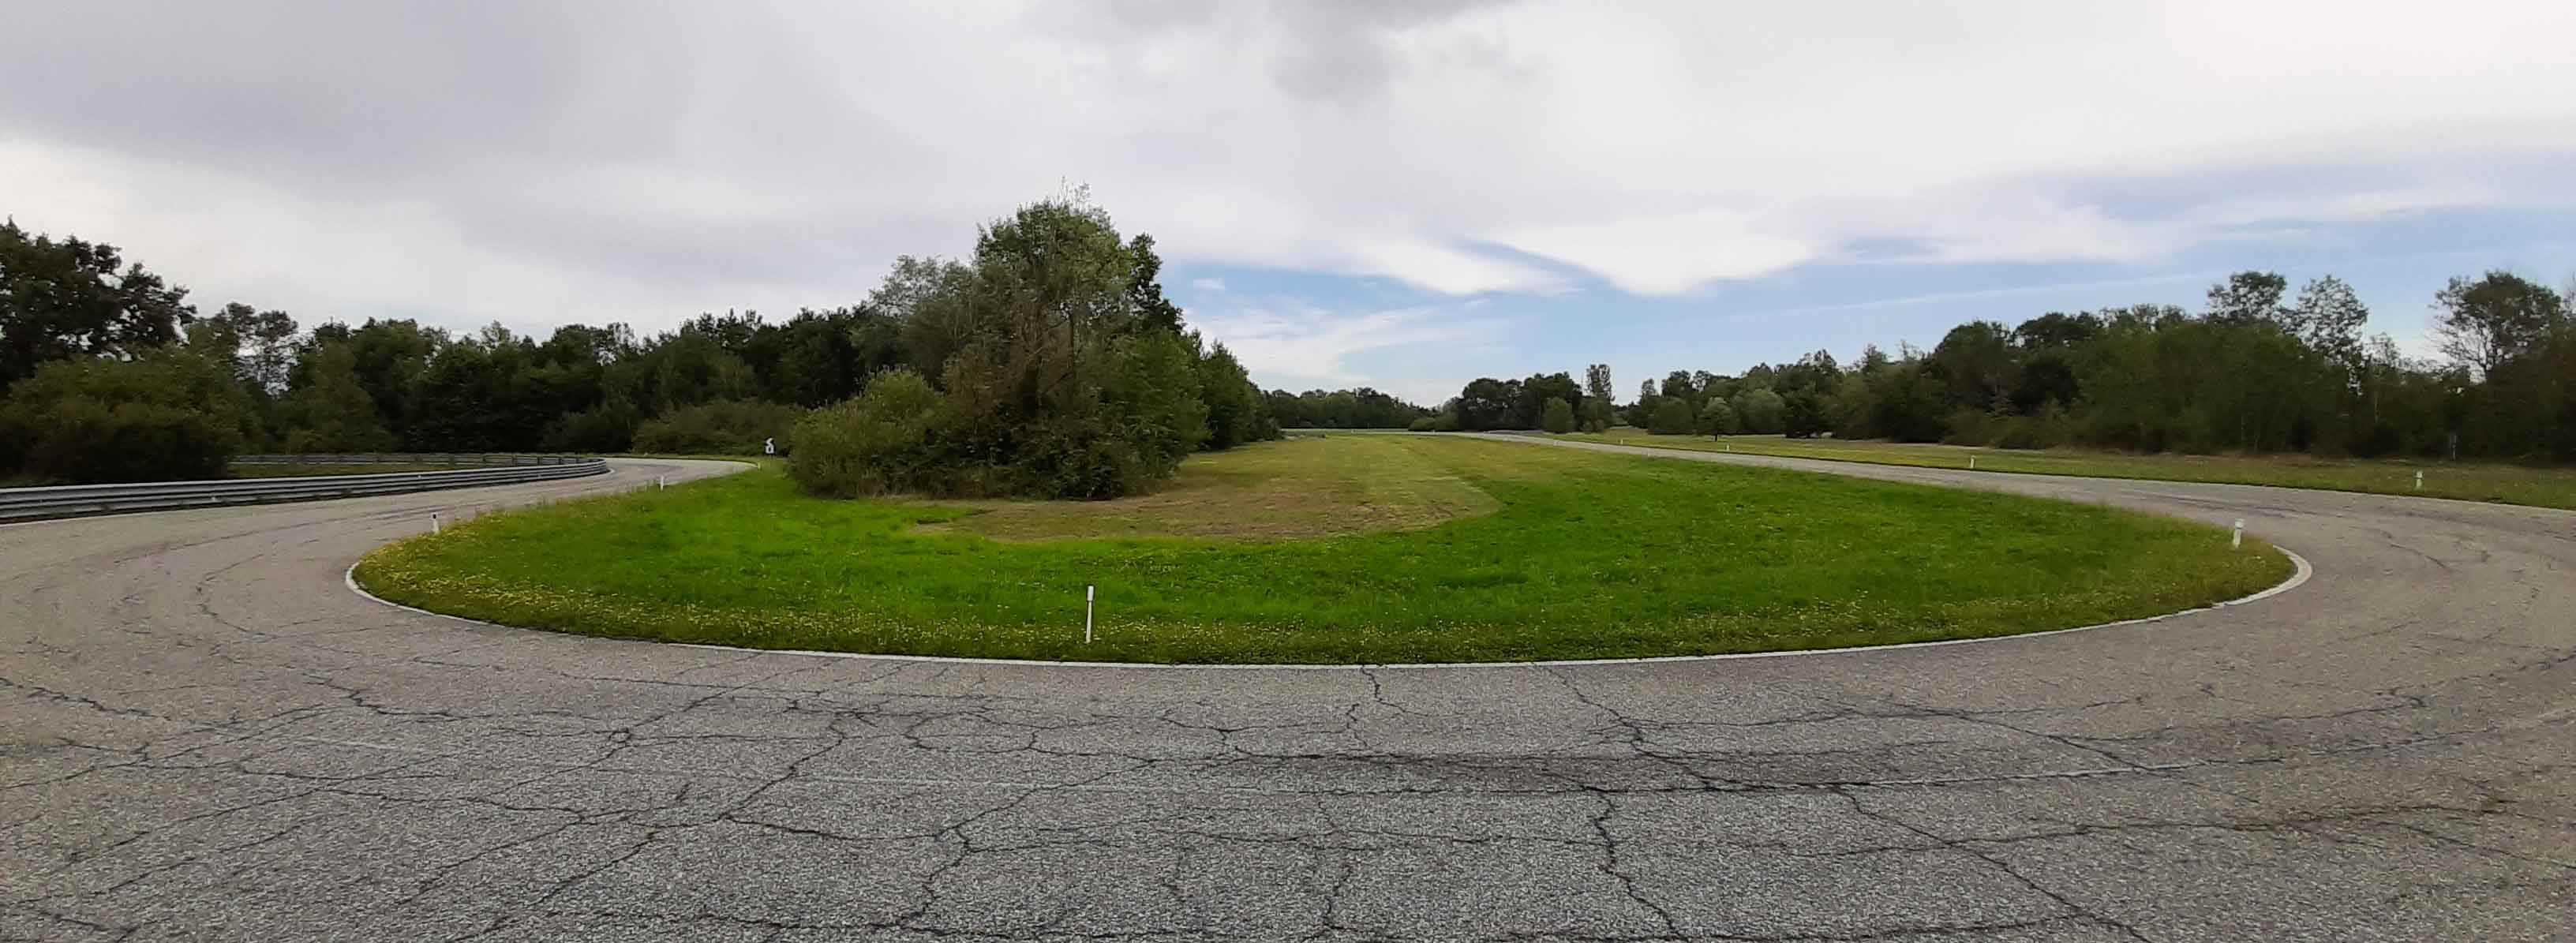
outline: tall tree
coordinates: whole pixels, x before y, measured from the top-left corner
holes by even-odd
[[[1160,329],[1178,332],[1182,329],[1183,311],[1166,298],[1158,280],[1162,263],[1154,251],[1155,241],[1151,235],[1140,233],[1129,241],[1128,250],[1134,261],[1127,288],[1127,300],[1142,329]]]
[[[2487,376],[2507,361],[2527,351],[2568,319],[2566,300],[2547,287],[2502,270],[2491,270],[2477,280],[2455,277],[2436,295],[2434,331],[2441,351],[2450,358]]]
[[[297,428],[285,437],[285,450],[296,453],[385,451],[398,445],[377,414],[373,401],[360,384],[356,370],[356,357],[349,342],[341,341],[319,345],[308,354],[307,383],[290,397],[284,411],[286,419]]]
[[[2361,331],[2369,316],[2368,310],[2348,284],[2330,274],[2308,282],[2302,289],[2295,304],[2286,311],[2283,324],[2287,331],[2311,347],[2348,366],[2360,364],[2364,353]]]
[[[1584,399],[1579,410],[1579,424],[1584,431],[1597,432],[1606,430],[1611,424],[1614,406],[1615,392],[1609,364],[1592,364],[1586,367]]]
[[[2207,293],[2207,316],[2214,320],[2231,321],[2281,320],[2281,301],[2287,289],[2287,279],[2276,273],[2257,271],[2243,271],[2231,275],[2227,281],[2212,286]]]
[[[60,241],[29,233],[11,221],[0,222],[0,391],[32,375],[46,361],[108,356],[129,358],[179,339],[179,326],[193,320],[195,310],[185,302],[186,288],[170,285],[137,264],[125,265],[115,246],[68,237]]]

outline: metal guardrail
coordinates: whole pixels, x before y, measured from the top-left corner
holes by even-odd
[[[574,464],[596,460],[575,456],[564,456],[482,453],[310,453],[304,454],[246,455],[233,458],[231,464],[244,465],[346,464],[408,464],[476,466],[518,466]]]
[[[539,464],[440,471],[120,484],[82,485],[0,489],[0,522],[117,513],[354,497],[576,478],[608,473],[606,461],[595,458],[562,458]]]

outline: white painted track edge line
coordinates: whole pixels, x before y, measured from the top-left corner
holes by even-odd
[[[2284,547],[2273,546],[2294,563],[2294,573],[2283,582],[2243,597],[2164,614],[2068,628],[1972,638],[1817,649],[1622,658],[1537,661],[1340,664],[1184,664],[985,658],[740,647],[707,643],[659,642],[519,627],[435,612],[387,600],[366,590],[354,579],[355,561],[344,572],[344,583],[351,592],[379,604],[417,614],[497,629],[740,653],[764,653],[838,659],[977,665],[993,665],[1091,669],[1312,671],[1339,670],[1507,669],[1626,665],[1823,656],[1854,656],[1891,651],[1987,643],[2002,643],[2156,622],[2246,605],[2298,588],[2312,577],[2314,569],[2304,557]]]

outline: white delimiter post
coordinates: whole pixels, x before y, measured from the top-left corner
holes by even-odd
[[[440,533],[441,529],[439,514],[434,511],[430,514],[432,526],[432,531],[434,535]]]
[[[1085,645],[1090,644],[1093,638],[1093,604],[1097,586],[1086,585]]]
[[[2235,519],[2231,543],[2232,548],[2241,549],[2242,540],[2245,523],[2243,519]]]
[[[2418,491],[2422,489],[2424,481],[2424,474],[2421,470],[2417,470],[2414,475],[2414,489]]]

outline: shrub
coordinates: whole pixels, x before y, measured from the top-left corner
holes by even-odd
[[[1691,433],[1696,420],[1690,403],[1681,397],[1663,397],[1656,404],[1649,418],[1648,433],[1659,435],[1686,435]]]
[[[807,411],[795,406],[752,400],[711,402],[672,410],[637,427],[632,438],[631,449],[640,452],[692,454],[762,454],[765,439],[776,438],[781,452],[789,452],[795,426]]]
[[[226,365],[176,345],[150,350],[132,360],[103,359],[49,362],[14,387],[0,409],[0,444],[0,457],[32,477],[84,483],[221,478],[244,441],[242,396]]]
[[[565,414],[550,424],[541,438],[542,448],[548,451],[606,453],[623,452],[631,450],[640,423],[639,411],[625,399],[613,399],[593,409]]]
[[[1422,417],[1414,420],[1409,424],[1408,430],[1416,432],[1438,431],[1438,422],[1436,417]]]
[[[809,412],[792,431],[799,448],[789,454],[789,475],[810,493],[839,497],[861,497],[911,489],[932,490],[930,479],[942,477],[929,440],[941,418],[943,399],[919,374],[908,369],[894,369],[876,375],[859,397]]]
[[[1552,397],[1546,400],[1542,410],[1541,428],[1548,433],[1567,433],[1573,431],[1575,424],[1572,406],[1565,399]]]

